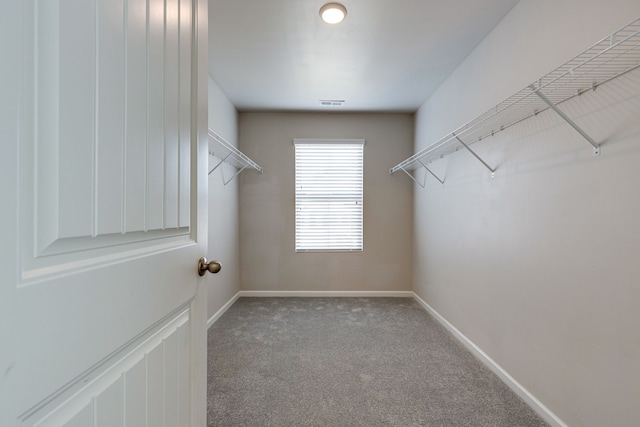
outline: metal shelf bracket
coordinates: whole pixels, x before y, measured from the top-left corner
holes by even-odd
[[[426,174],[423,181],[423,182],[418,181],[415,176],[405,169],[403,168],[400,169],[408,176],[417,184],[422,188],[424,189],[426,184]]]
[[[224,173],[224,168],[222,171],[223,183],[225,186],[229,183],[234,179],[242,172],[248,167],[246,166],[244,166],[236,171],[236,173],[227,180],[225,180]]]
[[[263,174],[263,168],[253,161],[234,146],[230,144],[214,132],[210,128],[208,132],[209,140],[209,154],[214,157],[221,159],[209,172],[209,175],[224,163],[228,164],[237,170],[229,179],[225,178],[224,168],[222,168],[222,174],[223,182],[225,186],[234,179],[247,168],[255,169],[259,174]]]
[[[467,149],[467,150],[491,172],[491,178],[495,177],[495,174],[496,168],[493,168],[487,163],[476,153],[463,141],[454,133],[451,134]]]
[[[411,174],[408,170],[403,167],[399,168],[406,174],[417,184],[424,189],[426,185],[427,176],[426,173],[421,183],[414,174]],[[444,186],[445,181],[436,174],[420,160],[417,158],[417,162],[432,176],[439,182]]]
[[[593,140],[589,135],[572,120],[563,112],[540,91],[535,85],[531,85],[530,87],[533,92],[546,104],[555,112],[565,121],[571,126],[584,138],[593,146],[593,151],[594,155],[600,155],[600,145]],[[595,84],[594,89],[595,91]]]
[[[444,180],[439,178],[434,172],[425,165],[422,161],[418,159],[417,161],[424,167],[426,171],[430,174],[443,185],[445,184]],[[426,178],[425,176],[425,180],[426,182]]]
[[[230,153],[217,163],[208,173],[209,175],[213,172],[227,160],[232,154],[233,153]],[[209,154],[213,156],[214,156],[213,152],[210,151]]]

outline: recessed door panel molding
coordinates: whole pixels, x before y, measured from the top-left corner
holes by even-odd
[[[53,263],[39,259],[64,254],[63,262],[85,259],[91,250],[102,248],[116,252],[118,246],[143,241],[155,246],[159,239],[173,239],[177,236],[188,236],[190,231],[191,101],[192,0],[73,0],[33,1],[33,61],[35,69],[32,79],[34,113],[33,146],[23,149],[23,165],[29,178],[23,181],[24,193],[34,195],[23,203],[25,221],[33,221],[34,235],[29,238],[35,247],[25,249],[27,269]]]
[[[147,50],[147,0],[129,0],[127,6],[127,26],[126,41],[127,45],[126,68],[126,120],[125,124],[126,136],[124,141],[125,171],[126,180],[124,204],[124,233],[145,231],[146,217],[146,202],[139,194],[145,194],[146,186],[146,150],[148,101],[148,89],[147,60],[141,61],[137,58],[145,57]]]
[[[164,91],[165,97],[164,110],[165,132],[165,141],[164,148],[167,158],[176,158],[177,162],[165,162],[164,178],[165,182],[164,215],[163,228],[178,228],[179,202],[179,159],[178,155],[180,130],[179,123],[179,109],[180,105],[179,92],[179,22],[179,0],[165,0],[166,21],[164,42],[165,76],[165,86]]]
[[[179,74],[180,78],[179,95],[179,156],[180,160],[179,171],[179,182],[188,182],[190,179],[190,161],[191,156],[190,149],[191,107],[191,79],[190,81],[191,70],[190,65],[192,61],[192,44],[191,29],[192,3],[189,1],[181,0],[179,7],[180,24],[179,29]],[[179,227],[185,227],[189,226],[190,220],[190,199],[189,188],[181,188],[179,190]]]
[[[180,312],[161,326],[145,334],[112,358],[119,361],[110,367],[111,358],[76,380],[67,390],[54,397],[40,408],[24,417],[21,427],[60,426],[110,426],[113,419],[124,420],[127,425],[162,425],[161,413],[172,425],[187,426],[190,418],[189,405],[189,385],[190,339],[190,313],[188,309]],[[147,407],[138,403],[147,401]]]
[[[123,197],[122,193],[124,184],[123,163],[124,124],[125,112],[125,78],[124,9],[121,1],[105,0],[98,0],[96,38],[95,42],[96,48],[96,107],[96,134],[93,140],[95,159],[94,166],[95,194],[93,237],[119,233],[123,230]],[[60,206],[60,209],[73,211],[73,206]],[[76,34],[76,37],[86,37],[86,34]],[[82,61],[91,61],[93,58],[83,58]],[[60,216],[69,215],[72,213],[63,212]],[[71,47],[61,46],[62,51]],[[89,142],[78,140],[80,144]]]

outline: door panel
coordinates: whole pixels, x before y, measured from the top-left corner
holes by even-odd
[[[78,34],[92,34],[95,30],[93,2],[82,2],[73,10],[70,2],[62,2],[58,13],[64,16],[77,15],[77,19],[67,19],[59,25],[43,19],[37,19],[44,25],[37,35],[39,68],[33,96],[39,96],[37,131],[38,139],[34,155],[42,153],[36,166],[38,172],[37,183],[41,191],[39,203],[39,246],[40,253],[58,238],[70,238],[92,235],[92,193],[93,145],[89,142],[94,139],[94,124],[95,104],[94,89],[95,61],[87,61],[86,58],[94,58],[95,44],[92,37],[77,37]],[[41,5],[39,14],[45,16],[56,12],[53,2]],[[57,221],[51,214],[57,201],[64,212]],[[56,63],[76,65],[64,67],[56,73],[51,71],[59,68]],[[54,153],[58,144],[58,156]],[[58,84],[58,92],[53,92]],[[59,36],[59,43],[54,42]]]
[[[206,382],[206,290],[196,271],[197,259],[206,252],[206,147],[206,0],[10,0],[18,12],[20,53],[13,51],[17,92],[0,102],[18,112],[8,132],[11,148],[18,151],[18,167],[2,174],[8,189],[7,200],[15,199],[16,217],[2,210],[2,220],[14,222],[17,238],[0,241],[0,252],[18,254],[13,271],[2,272],[2,291],[11,288],[17,310],[0,313],[4,324],[14,325],[13,359],[2,363],[16,374],[11,387],[17,403],[9,410],[19,426],[122,425],[139,425],[142,419],[150,425],[202,425]]]
[[[147,55],[147,47],[146,0],[129,0],[127,11],[127,33],[126,80],[128,84],[126,92],[126,110],[127,114],[125,156],[126,160],[125,165],[126,182],[124,203],[125,207],[125,214],[124,229],[126,233],[145,231],[146,217],[146,199],[138,196],[146,192],[147,119],[148,111],[148,82],[147,61],[140,61],[136,59]]]
[[[179,213],[190,205],[190,132],[191,76],[189,64],[180,74],[180,66],[181,50],[191,51],[192,15],[181,16],[180,12],[191,13],[191,7],[181,7],[177,0],[161,1],[151,3],[148,12],[145,4],[127,4],[126,12],[133,9],[133,15],[126,15],[122,1],[99,0],[93,8],[90,2],[74,0],[36,2],[35,61],[38,66],[33,87],[38,119],[35,131],[35,147],[25,154],[27,168],[32,169],[36,179],[35,202],[38,228],[35,236],[39,255],[76,252],[99,247],[189,233],[189,217]],[[133,231],[144,231],[148,234],[127,235]]]
[[[117,363],[106,363],[78,381],[61,395],[30,415],[24,420],[23,427],[76,425],[121,426],[123,421],[128,426],[162,425],[173,426],[188,426],[190,417],[189,404],[189,390],[185,396],[178,395],[188,384],[189,375],[184,375],[185,367],[189,365],[190,349],[189,334],[190,336],[189,311],[185,310],[138,342],[129,346],[114,357]],[[87,414],[95,414],[95,417],[87,418]],[[88,418],[91,422],[85,423]]]

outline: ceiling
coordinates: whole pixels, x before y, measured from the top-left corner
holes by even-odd
[[[348,11],[346,19],[341,24],[331,25],[321,22],[319,8],[329,1],[319,0],[209,0],[209,73],[239,111],[332,111],[415,112],[437,87],[497,24],[519,0],[342,0]],[[322,106],[319,100],[345,100],[343,106]]]

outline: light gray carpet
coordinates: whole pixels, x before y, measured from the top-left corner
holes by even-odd
[[[241,298],[210,328],[208,336],[208,426],[546,426],[540,418],[412,299],[406,298]]]

